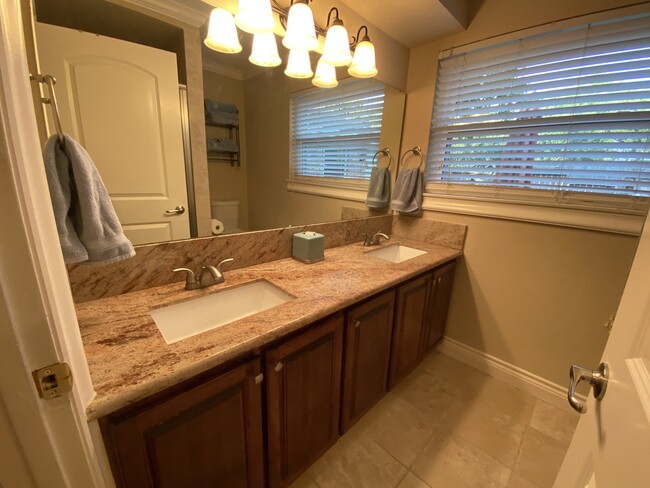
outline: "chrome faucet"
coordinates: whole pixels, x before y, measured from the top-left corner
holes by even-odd
[[[195,274],[190,268],[179,268],[173,269],[174,272],[185,271],[186,273],[186,279],[185,290],[193,290],[202,288],[217,284],[223,283],[225,280],[221,265],[235,261],[233,258],[228,258],[218,263],[216,267],[211,265],[203,266],[198,281]]]
[[[387,240],[391,239],[390,238],[390,237],[383,233],[379,231],[377,231],[373,236],[369,237],[368,236],[367,234],[363,234],[364,240],[363,246],[375,246],[380,244],[380,238],[382,237]]]

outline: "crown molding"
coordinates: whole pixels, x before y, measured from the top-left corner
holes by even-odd
[[[198,0],[122,0],[126,3],[134,5],[172,18],[195,27],[200,27],[207,21],[209,13],[208,5]],[[200,8],[201,5],[206,8]]]
[[[203,69],[210,72],[238,80],[243,81],[244,77],[242,71],[238,69],[215,62],[204,57],[203,60]]]

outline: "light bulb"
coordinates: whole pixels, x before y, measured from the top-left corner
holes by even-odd
[[[348,70],[349,75],[359,78],[370,78],[375,76],[378,72],[375,62],[375,49],[373,44],[366,38],[357,45],[352,63],[352,64]]]
[[[237,13],[234,15],[235,23],[242,31],[254,34],[272,32],[274,28],[275,23],[272,12],[270,0],[239,0]]]
[[[323,62],[322,56],[317,65],[315,76],[312,80],[312,84],[318,87],[325,88],[332,88],[337,86],[338,82],[336,76],[336,69],[333,65]]]
[[[266,33],[255,34],[253,40],[252,51],[249,60],[253,64],[264,67],[273,67],[281,64],[281,59],[279,56],[275,35],[271,32]]]
[[[326,36],[323,54],[321,59],[326,63],[335,66],[349,66],[352,60],[352,56],[350,50],[347,30],[345,28],[342,23],[336,23],[328,28]]]
[[[311,77],[313,74],[308,51],[306,50],[290,49],[287,66],[284,72],[286,76],[302,79]]]
[[[221,8],[216,8],[212,10],[210,17],[207,37],[205,38],[204,43],[209,48],[222,53],[238,53],[242,51],[242,47],[239,41],[236,28],[233,17],[231,13]]]
[[[286,34],[282,42],[285,47],[292,50],[297,49],[310,51],[317,48],[318,42],[316,37],[313,16],[312,12],[308,5],[304,3],[294,3],[289,10],[287,25]]]

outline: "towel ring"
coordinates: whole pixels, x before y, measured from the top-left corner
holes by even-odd
[[[376,152],[373,156],[371,164],[372,167],[375,167],[375,162],[378,169],[379,167],[378,155],[383,155],[388,157],[389,159],[386,169],[389,169],[392,163],[393,159],[389,148],[387,147],[385,148],[380,150]],[[366,167],[368,166],[366,163]]]
[[[400,163],[399,162],[400,169],[405,169],[404,165],[403,165],[405,157],[411,152],[415,154],[420,156],[420,162],[418,166],[421,169],[424,159],[420,146],[415,146],[404,153],[401,158]]]

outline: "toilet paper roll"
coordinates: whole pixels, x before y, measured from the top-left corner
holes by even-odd
[[[216,219],[211,219],[211,223],[212,233],[214,235],[219,235],[223,233],[224,231],[224,225],[220,220]]]

